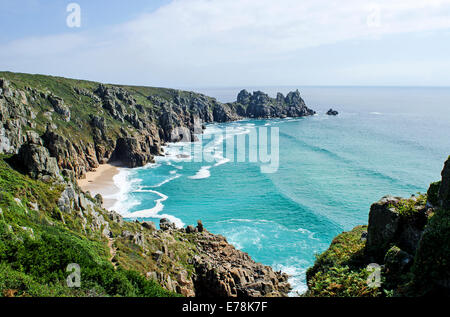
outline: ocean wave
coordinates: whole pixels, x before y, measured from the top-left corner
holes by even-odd
[[[214,167],[216,167],[227,163],[230,162],[230,159],[226,158],[221,157],[223,158],[219,160],[218,159],[217,163],[214,164]]]
[[[314,240],[320,241],[321,240],[315,237],[315,233],[307,229],[303,228],[291,229],[277,222],[272,220],[258,219],[245,219],[233,218],[231,219],[217,221],[217,223],[221,223],[232,224],[237,222],[240,223],[250,223],[254,225],[260,225],[265,224],[263,225],[269,224],[273,226],[277,231],[294,232],[300,233],[303,235],[307,236],[309,239]]]
[[[178,165],[174,165],[172,162],[168,161],[167,161],[164,163],[168,166],[170,166],[179,170],[182,170],[183,168],[183,166]]]
[[[211,174],[210,171],[211,166],[202,166],[198,172],[194,176],[190,176],[187,178],[192,179],[202,179],[209,178]]]
[[[164,180],[164,181],[161,182],[155,185],[149,186],[147,187],[156,188],[161,187],[163,185],[182,176],[183,175],[177,174],[174,175],[174,176]]]
[[[167,200],[169,197],[157,191],[146,189],[137,189],[133,192],[140,193],[152,193],[157,195],[161,198],[155,200],[155,206],[152,208],[140,210],[132,212],[128,212],[122,213],[122,216],[126,218],[154,218],[159,219],[166,218],[175,224],[178,228],[184,227],[184,223],[178,218],[172,215],[164,214],[159,214],[164,208],[163,202]]]
[[[290,278],[288,280],[292,287],[292,289],[288,296],[294,297],[304,293],[307,291],[306,274],[307,268],[313,264],[298,258],[293,257],[284,261],[282,261],[286,263],[275,262],[270,266],[276,271],[280,271],[287,274]]]
[[[139,168],[144,169],[152,169],[157,168],[161,166],[161,164],[157,163],[149,163],[144,166]],[[138,169],[137,167],[136,169]]]
[[[299,139],[296,137],[280,131],[280,136],[283,136],[312,151],[318,153],[322,153],[335,160],[345,164],[352,167],[352,170],[361,172],[370,177],[375,177],[382,180],[385,180],[391,183],[397,184],[401,186],[406,186],[412,188],[416,187],[412,184],[406,183],[394,177],[381,172],[375,169],[363,166],[357,161],[345,158],[338,154],[328,149],[317,146],[312,145]]]
[[[115,185],[119,190],[117,193],[105,196],[104,198],[107,198],[117,200],[111,208],[121,214],[125,213],[132,208],[140,204],[138,200],[129,197],[130,192],[132,192],[134,187],[142,181],[142,179],[136,178],[131,178],[132,173],[130,169],[124,168],[120,168],[118,173],[113,177],[113,181]]]

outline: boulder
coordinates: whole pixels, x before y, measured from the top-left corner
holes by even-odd
[[[100,194],[96,194],[94,198],[95,198],[96,201],[99,206],[102,206],[104,201],[102,195]]]
[[[121,235],[125,238],[131,241],[135,244],[141,247],[144,247],[144,237],[142,233],[140,232],[134,233],[127,230],[124,230]]]
[[[329,109],[326,114],[328,115],[337,116],[339,114],[338,111],[331,109]]]
[[[204,230],[204,228],[201,220],[198,220],[197,223],[197,228],[198,232],[203,232]]]
[[[59,168],[57,163],[56,158],[50,156],[48,149],[42,145],[40,138],[36,139],[31,138],[27,143],[22,145],[17,156],[20,163],[26,170],[29,175],[34,178],[45,178],[49,177],[51,178],[62,179]]]
[[[171,222],[171,221],[166,218],[162,218],[161,220],[160,218],[160,229],[164,231],[171,230],[169,229],[174,229],[176,228],[175,224]]]
[[[194,233],[196,232],[196,228],[194,226],[190,225],[186,227],[186,233]]]
[[[61,98],[53,95],[49,95],[48,98],[48,99],[52,105],[56,113],[60,114],[67,123],[68,121],[69,123],[71,114],[69,108],[64,104],[64,100]]]
[[[369,215],[369,219],[367,236],[366,249],[367,253],[375,257],[379,262],[383,259],[386,252],[390,247],[392,242],[395,240],[396,234],[399,227],[400,220],[400,216],[394,207],[402,198],[389,196],[385,196],[379,201],[371,206]]]
[[[145,228],[152,231],[156,231],[157,229],[155,223],[150,221],[143,221],[141,225]]]
[[[122,216],[118,213],[115,211],[108,211],[108,216],[110,220],[119,224],[122,225],[124,221]]]
[[[385,272],[388,282],[392,282],[397,284],[399,277],[403,274],[408,272],[411,267],[413,263],[414,257],[408,253],[402,250],[396,246],[392,246],[387,252],[384,259],[385,268]]]

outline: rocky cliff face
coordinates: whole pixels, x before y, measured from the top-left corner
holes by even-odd
[[[238,102],[223,104],[212,98],[196,93],[162,88],[117,86],[45,76],[8,73],[0,73],[0,153],[19,153],[20,148],[27,142],[26,132],[30,130],[35,131],[43,141],[42,145],[48,149],[50,156],[55,158],[59,168],[73,171],[78,179],[101,164],[110,161],[115,161],[127,167],[141,166],[153,161],[154,155],[162,155],[161,147],[165,142],[195,141],[195,134],[203,133],[203,123],[233,121],[247,117],[251,118],[296,117],[313,115],[314,111],[307,108],[298,91],[292,92],[285,97],[280,93],[275,99],[259,91],[251,94],[244,90],[239,93]]]
[[[291,288],[288,282],[288,276],[280,272],[275,272],[269,267],[253,261],[248,254],[234,248],[223,236],[211,234],[201,226],[178,229],[166,219],[162,219],[160,226],[162,230],[156,231],[153,226],[143,222],[143,226],[153,228],[153,237],[157,237],[164,243],[160,250],[152,251],[152,258],[159,264],[168,261],[178,261],[179,255],[175,249],[176,241],[185,241],[192,251],[192,257],[188,260],[192,269],[175,272],[161,273],[161,269],[146,274],[156,279],[168,289],[187,296],[218,297],[280,297],[287,296]],[[145,244],[141,245],[145,248]]]

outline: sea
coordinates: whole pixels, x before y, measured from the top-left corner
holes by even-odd
[[[115,196],[117,203],[113,208],[129,219],[149,220],[158,223],[161,218],[168,218],[178,226],[195,225],[199,219],[208,231],[225,236],[235,247],[247,253],[256,261],[288,274],[293,288],[292,297],[307,291],[305,273],[314,263],[316,255],[326,250],[335,236],[358,225],[367,224],[370,205],[386,195],[408,197],[414,194],[426,192],[430,183],[439,180],[444,161],[450,154],[450,88],[437,87],[241,87],[237,88],[220,88],[190,89],[226,102],[235,101],[239,91],[244,88],[251,92],[261,90],[274,97],[278,91],[285,94],[297,88],[308,106],[318,112],[312,117],[262,120],[245,120],[222,124],[207,124],[204,132],[195,143],[184,142],[166,145],[165,150],[166,156],[156,158],[156,163],[133,169],[121,169],[113,180],[120,190]],[[339,116],[329,116],[325,113],[331,108],[338,110]]]

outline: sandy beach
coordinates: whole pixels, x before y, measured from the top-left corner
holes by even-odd
[[[88,172],[85,179],[81,179],[77,181],[80,188],[84,191],[89,191],[93,197],[97,194],[101,194],[103,198],[103,207],[110,210],[117,200],[106,197],[113,195],[119,192],[119,188],[114,184],[113,177],[119,173],[119,168],[113,165],[109,164],[103,164],[98,167],[95,171]]]

